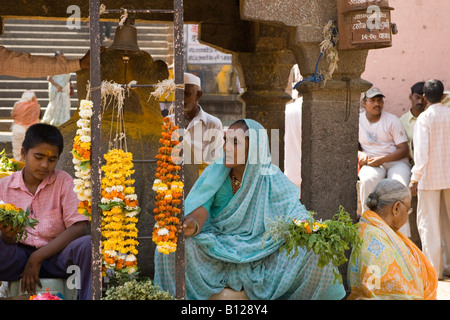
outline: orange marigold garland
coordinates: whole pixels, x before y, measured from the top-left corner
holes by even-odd
[[[91,197],[92,193],[91,172],[91,121],[93,102],[88,100],[81,100],[80,103],[79,114],[80,118],[77,122],[78,129],[75,136],[72,151],[74,168],[75,168],[74,190],[77,194],[79,200],[78,211],[79,213],[91,218]]]
[[[176,235],[177,225],[181,222],[177,216],[181,213],[180,205],[183,194],[183,183],[179,181],[180,177],[179,172],[182,168],[177,164],[180,143],[177,131],[178,127],[173,124],[169,117],[165,117],[163,123],[161,137],[159,141],[162,146],[158,149],[159,153],[155,156],[158,160],[153,189],[156,193],[154,215],[156,223],[153,229],[152,239],[157,244],[157,248],[159,252],[166,254],[176,251],[177,236]]]

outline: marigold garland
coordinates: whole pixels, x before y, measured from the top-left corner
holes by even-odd
[[[77,122],[78,129],[75,136],[72,150],[73,160],[72,160],[75,167],[74,191],[76,192],[79,200],[78,211],[79,213],[91,218],[91,197],[92,193],[91,172],[91,121],[93,102],[88,100],[81,100],[80,103],[79,114],[80,118]]]
[[[162,137],[158,142],[163,146],[159,148],[159,153],[154,157],[158,158],[153,189],[156,192],[155,201],[154,217],[156,222],[153,229],[152,238],[156,244],[159,252],[166,254],[176,251],[177,235],[176,237],[177,226],[180,221],[178,217],[182,210],[178,207],[181,203],[181,198],[183,195],[183,183],[179,181],[180,177],[179,173],[181,167],[175,164],[178,157],[179,148],[175,148],[180,144],[178,133],[175,131],[179,128],[173,124],[169,117],[165,117],[163,123],[161,135]]]
[[[130,178],[134,172],[132,160],[132,154],[119,149],[111,149],[104,157],[106,161],[106,165],[101,168],[105,175],[101,180],[102,195],[100,207],[103,211],[102,228],[102,235],[105,239],[102,243],[105,268],[111,268],[132,274],[137,271],[137,260],[135,255],[139,252],[136,248],[138,244],[137,238],[138,232],[136,225],[138,221],[137,216],[140,211],[137,197],[133,185],[135,180]]]

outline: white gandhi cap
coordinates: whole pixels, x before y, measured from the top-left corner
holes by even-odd
[[[184,84],[190,84],[197,85],[200,89],[201,87],[201,82],[200,78],[190,73],[184,73]]]

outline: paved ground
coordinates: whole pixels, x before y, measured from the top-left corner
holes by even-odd
[[[440,281],[439,282],[437,295],[437,299],[440,300],[450,300],[450,278],[445,278],[444,280]]]

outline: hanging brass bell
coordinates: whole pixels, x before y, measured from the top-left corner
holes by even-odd
[[[117,26],[115,33],[113,44],[110,47],[110,49],[117,50],[136,51],[140,51],[137,41],[137,29],[131,25],[128,18],[122,26]]]

